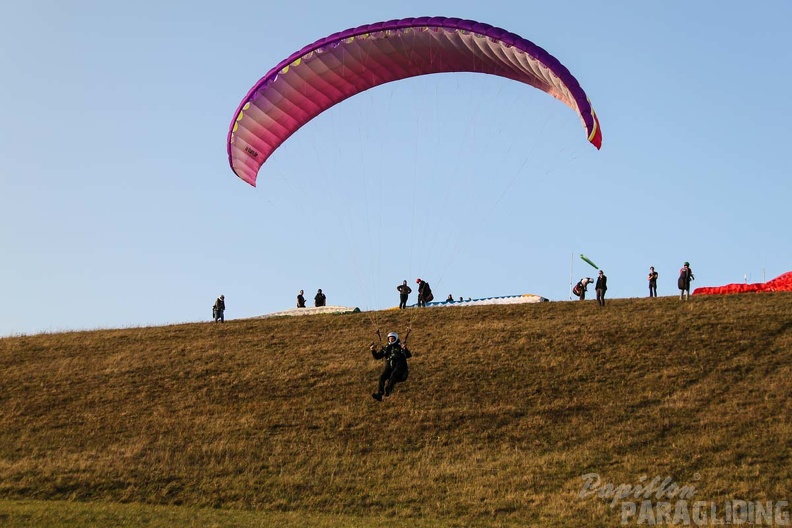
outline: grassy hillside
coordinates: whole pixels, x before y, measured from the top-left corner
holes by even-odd
[[[190,512],[205,508],[308,519],[345,519],[343,526],[424,526],[584,526],[619,526],[620,510],[601,497],[579,498],[585,473],[598,473],[603,482],[637,484],[641,477],[670,477],[679,485],[696,486],[696,500],[790,500],[792,477],[792,294],[779,293],[700,297],[685,303],[673,298],[612,300],[601,310],[594,301],[377,312],[374,317],[384,332],[394,329],[403,333],[412,319],[410,379],[382,404],[371,398],[381,366],[367,351],[374,331],[368,314],[326,315],[28,336],[0,339],[0,500],[0,517],[7,519],[38,501],[76,501],[102,505],[178,506]]]

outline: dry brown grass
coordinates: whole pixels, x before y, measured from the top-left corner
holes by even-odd
[[[378,312],[381,329],[403,331],[412,318],[410,379],[385,403],[371,399],[381,365],[366,350],[373,330],[367,314],[331,315],[28,336],[0,339],[0,498],[135,503],[347,516],[456,520],[462,525],[500,523],[551,526],[611,526],[619,524],[619,513],[600,498],[579,499],[583,474],[593,472],[612,483],[637,483],[640,476],[671,476],[679,485],[696,484],[698,500],[788,500],[792,479],[792,295],[782,293],[698,298],[683,303],[674,298],[613,300],[599,310],[594,301]]]

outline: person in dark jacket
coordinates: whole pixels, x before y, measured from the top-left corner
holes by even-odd
[[[326,297],[324,293],[323,294],[322,289],[318,289],[318,291],[316,295],[315,296],[315,307],[321,307],[326,305]]]
[[[387,336],[388,344],[377,351],[374,342],[369,346],[374,360],[385,359],[385,366],[379,378],[378,385],[378,391],[372,394],[373,398],[379,401],[388,396],[392,393],[397,383],[406,381],[408,377],[408,368],[407,361],[412,355],[406,345],[400,342],[397,332],[390,332]]]
[[[607,289],[607,278],[602,270],[600,270],[595,285],[597,300],[600,306],[603,307],[605,306],[605,293]]]
[[[400,300],[399,309],[405,309],[409,294],[412,292],[411,288],[407,285],[407,281],[405,279],[402,285],[397,286],[397,290],[399,291],[400,295]]]
[[[678,287],[680,291],[680,299],[684,300],[685,298],[686,293],[689,301],[690,293],[690,284],[694,279],[693,274],[688,262],[684,262],[683,266],[680,270],[680,274],[678,280]]]
[[[224,323],[224,314],[225,308],[224,295],[220,295],[216,300],[213,306],[213,310],[214,320],[215,324],[218,320],[222,323]]]
[[[419,285],[418,290],[418,306],[426,307],[427,302],[431,302],[434,299],[429,283],[419,278],[415,281]]]
[[[649,291],[650,297],[657,297],[657,284],[658,274],[655,270],[654,267],[650,267],[650,271],[648,275]]]
[[[304,294],[304,290],[300,290],[300,291],[297,297],[297,307],[300,308],[306,308]]]

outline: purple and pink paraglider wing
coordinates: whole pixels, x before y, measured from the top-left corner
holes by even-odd
[[[597,117],[585,93],[568,69],[542,48],[510,32],[485,24],[455,18],[425,17],[389,21],[362,26],[328,36],[291,55],[272,69],[252,87],[237,109],[228,134],[228,153],[230,166],[237,176],[254,186],[260,168],[273,152],[300,127],[330,107],[360,92],[385,83],[421,75],[450,72],[470,72],[496,75],[524,83],[548,93],[574,110],[582,121],[589,141],[597,148],[601,148],[602,136]]]

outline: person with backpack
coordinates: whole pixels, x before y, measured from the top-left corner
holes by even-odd
[[[378,401],[382,401],[383,397],[387,397],[391,395],[397,383],[406,381],[409,373],[407,361],[412,355],[405,343],[401,343],[397,332],[390,332],[387,336],[388,345],[383,346],[378,352],[374,343],[370,344],[370,349],[372,356],[375,360],[385,359],[385,366],[379,378],[377,392],[373,393],[372,397]]]
[[[585,300],[585,296],[587,289],[587,285],[594,280],[591,278],[584,277],[573,287],[572,293],[577,296],[581,301]]]
[[[400,300],[399,309],[405,309],[409,294],[412,292],[411,288],[407,285],[407,281],[405,279],[402,285],[397,286],[397,290],[400,294]]]
[[[318,291],[316,295],[315,296],[315,307],[322,307],[326,305],[326,296],[322,291],[322,289],[318,289]]]
[[[429,283],[419,278],[415,282],[419,285],[418,292],[418,306],[421,307],[422,306],[426,308],[427,302],[431,302],[434,298]]]
[[[225,308],[224,295],[220,295],[216,300],[213,306],[213,313],[214,323],[218,322],[218,319],[222,323],[224,323],[224,314]]]
[[[686,293],[688,301],[690,297],[690,284],[694,279],[693,274],[688,262],[684,262],[683,266],[680,270],[680,274],[678,280],[678,287],[680,291],[680,299],[685,300]]]

